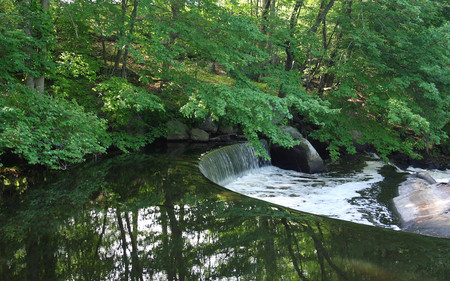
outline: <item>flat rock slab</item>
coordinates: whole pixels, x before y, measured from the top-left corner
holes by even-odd
[[[423,178],[413,176],[399,187],[399,196],[394,199],[395,206],[402,220],[403,228],[404,231],[412,232],[437,237],[450,238],[450,184],[445,184],[439,183],[431,184]]]

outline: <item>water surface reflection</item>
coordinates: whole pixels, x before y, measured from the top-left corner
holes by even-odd
[[[197,168],[198,157],[208,148],[200,146],[187,147],[182,145],[167,149],[157,149],[146,154],[122,155],[101,161],[89,163],[70,172],[49,174],[33,174],[27,180],[28,188],[25,192],[5,194],[0,201],[0,280],[445,280],[450,274],[448,263],[450,241],[356,224],[300,213],[243,196],[226,190],[212,183],[201,175]]]

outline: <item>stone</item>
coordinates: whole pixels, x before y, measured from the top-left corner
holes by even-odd
[[[217,133],[218,129],[218,123],[211,119],[213,118],[207,117],[209,118],[205,119],[199,127],[201,129],[211,134],[213,134]]]
[[[417,175],[411,175],[406,181],[399,186],[399,195],[393,199],[394,205],[400,217],[403,231],[411,232],[431,236],[445,238],[450,238],[450,184],[437,183],[428,179],[429,175],[424,179]]]
[[[424,180],[429,184],[435,184],[437,183],[435,179],[431,177],[431,175],[426,172],[419,172],[415,174],[416,177]]]
[[[220,135],[216,137],[210,139],[210,141],[217,142],[228,142],[232,141],[231,136],[229,135]]]
[[[205,142],[209,141],[209,134],[205,131],[201,129],[197,128],[193,128],[190,133],[191,137],[191,140],[203,142]]]
[[[187,125],[177,120],[171,120],[166,123],[168,133],[167,136],[167,140],[172,141],[184,140],[188,140],[189,138],[189,129]]]
[[[303,135],[295,128],[291,126],[284,126],[280,128],[283,132],[287,133],[295,140],[299,140],[304,139]]]
[[[362,152],[366,151],[369,147],[369,145],[367,144],[361,144],[360,141],[362,139],[363,135],[361,131],[353,130],[348,133],[352,136],[352,138],[353,144],[357,152]]]
[[[220,126],[219,128],[219,132],[222,134],[226,135],[235,134],[237,130],[236,130],[231,126]]]
[[[272,145],[270,150],[272,165],[276,166],[283,169],[293,170],[301,172],[310,173],[316,173],[321,172],[325,170],[323,160],[311,144],[305,138],[300,139],[300,144],[295,146],[291,148],[285,148],[277,144]]]

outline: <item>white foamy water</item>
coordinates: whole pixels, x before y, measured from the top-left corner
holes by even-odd
[[[399,230],[398,226],[388,221],[392,221],[392,214],[385,205],[376,201],[370,194],[377,194],[377,184],[385,179],[378,171],[384,164],[381,160],[365,161],[366,164],[364,168],[351,174],[345,174],[345,177],[340,178],[330,173],[314,174],[307,174],[278,168],[273,166],[269,166],[256,169],[228,184],[225,187],[236,192],[255,198],[301,211],[348,221],[364,224],[381,226]]]
[[[441,183],[449,183],[450,181],[450,170],[440,170],[432,169],[428,170],[419,168],[409,167],[406,171],[406,172],[411,173],[425,172],[429,174],[432,178],[436,180],[436,182]]]

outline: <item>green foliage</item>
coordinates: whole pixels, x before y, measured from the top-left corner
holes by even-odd
[[[29,56],[21,49],[23,43],[29,39],[27,35],[21,30],[7,28],[7,24],[0,26],[0,65],[2,66],[2,70],[0,74],[0,83],[7,83],[16,80],[18,74],[27,69],[27,67],[24,62]],[[0,14],[0,18],[5,18],[5,15]]]
[[[0,104],[1,109],[0,114],[1,118],[0,129],[1,136],[0,143],[0,153],[11,152],[21,156],[31,164],[39,164],[48,166],[52,168],[66,168],[69,164],[83,161],[83,157],[88,154],[105,152],[104,142],[106,138],[105,127],[105,122],[99,119],[95,115],[84,112],[82,108],[76,104],[41,94],[23,87],[18,87],[6,90],[1,94]]]
[[[422,0],[410,2],[401,1],[361,2],[353,3],[349,13],[342,14],[339,20],[342,24],[342,38],[336,46],[334,59],[331,67],[326,71],[335,75],[339,83],[338,89],[322,96],[335,108],[340,110],[339,115],[330,118],[320,130],[313,134],[322,140],[329,142],[332,155],[337,155],[340,147],[352,148],[355,140],[360,143],[373,145],[384,158],[394,151],[401,151],[413,157],[418,157],[417,152],[426,149],[434,144],[438,144],[449,137],[443,128],[449,121],[449,74],[448,23],[439,16],[443,7],[435,1]],[[360,136],[356,140],[351,136],[356,131]]]
[[[98,84],[94,90],[98,93],[103,102],[102,110],[106,115],[110,128],[112,140],[112,144],[124,151],[130,149],[135,150],[151,142],[157,137],[161,136],[162,132],[158,125],[144,122],[144,117],[141,115],[149,114],[153,112],[164,112],[164,108],[159,97],[149,93],[145,88],[135,86],[129,83],[124,78],[112,77],[111,79]]]
[[[295,144],[279,128],[295,116],[312,125],[305,133],[329,144],[330,153],[335,159],[341,151],[355,152],[355,143],[372,145],[383,157],[398,150],[415,157],[419,152],[448,141],[448,132],[444,129],[449,120],[450,104],[449,86],[450,76],[448,5],[440,1],[423,0],[411,1],[270,1],[268,8],[261,5],[261,1],[146,1],[77,0],[69,2],[53,2],[49,11],[45,11],[39,1],[0,2],[0,51],[0,85],[10,89],[27,81],[27,77],[45,77],[45,92],[57,101],[67,104],[76,103],[92,114],[104,119],[111,144],[125,151],[138,149],[164,133],[160,126],[168,119],[182,116],[190,118],[193,123],[210,116],[222,123],[240,127],[253,145],[258,146],[260,137],[267,137],[273,142],[288,146]]]
[[[257,150],[259,154],[267,157],[265,150],[259,141],[259,132],[276,142],[286,146],[292,146],[294,143],[291,137],[282,132],[279,126],[281,124],[285,124],[290,117],[288,99],[282,99],[276,96],[262,92],[250,83],[239,82],[232,86],[207,84],[199,85],[198,91],[190,96],[189,102],[180,109],[186,117],[203,119],[210,115],[215,120],[228,124],[241,126],[246,137]]]
[[[98,99],[91,90],[93,85],[98,78],[97,74],[99,70],[98,63],[87,60],[84,56],[68,51],[61,53],[55,63],[55,67],[50,77],[49,77],[53,82],[50,89],[53,95],[60,98],[64,98],[68,100],[74,100],[81,105],[87,110],[94,113],[98,110],[100,103]]]
[[[98,71],[98,67],[93,68],[82,56],[75,53],[63,52],[59,57],[59,58],[56,62],[56,76],[58,76],[53,79],[59,79],[62,75],[65,79],[72,78],[78,78],[82,77],[86,78],[89,82],[95,81],[96,77],[96,72]],[[59,90],[55,90],[56,93]]]
[[[28,75],[32,75],[37,76],[42,75],[42,68],[48,68],[52,66],[52,62],[48,59],[49,55],[47,48],[51,46],[51,30],[47,23],[48,16],[33,6],[18,5],[16,8],[6,12],[0,12],[0,19],[2,23],[0,26],[0,64],[2,67],[2,72],[0,75],[0,83],[7,83],[15,82]]]
[[[25,73],[27,75],[31,75],[35,77],[42,76],[49,69],[53,67],[53,63],[51,59],[51,51],[54,41],[53,26],[52,26],[50,14],[42,8],[41,3],[36,1],[29,1],[31,2],[24,1],[17,6],[21,17],[20,25],[23,25],[23,30],[28,36],[27,40],[24,42],[22,47],[28,56],[26,63],[28,66]]]

